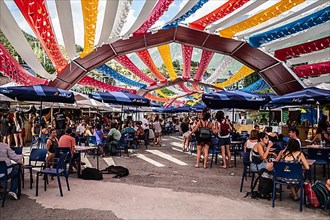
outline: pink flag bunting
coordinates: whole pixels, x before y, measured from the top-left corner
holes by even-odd
[[[11,79],[11,80],[20,85],[26,86],[33,85],[43,84],[47,85],[49,83],[44,79],[42,79],[32,75],[19,64],[16,59],[14,59],[11,55],[1,43],[0,44],[0,72],[4,75]]]
[[[56,39],[53,29],[49,14],[47,9],[45,0],[15,0],[15,2],[18,7],[43,47],[49,58],[55,67],[58,74],[59,73],[63,72],[67,65],[67,62],[62,54]]]
[[[300,78],[311,76],[316,76],[330,73],[330,61],[326,61],[328,62],[324,62],[312,64],[306,65],[298,66],[294,68],[294,71],[298,77],[302,77]]]
[[[126,55],[122,55],[115,58],[115,60],[123,66],[125,67],[134,74],[143,80],[151,85],[156,85],[157,83],[157,82],[146,75],[134,64],[133,63]]]
[[[165,11],[167,11],[169,7],[173,2],[175,0],[159,0],[151,13],[146,21],[142,24],[140,28],[133,33],[134,36],[137,36],[144,35],[153,24],[163,15]]]
[[[124,88],[111,85],[104,83],[93,78],[88,76],[85,76],[77,83],[82,86],[86,86],[103,90],[108,91],[127,91],[134,94],[136,93],[136,90],[132,89]]]
[[[160,72],[155,64],[152,59],[148,51],[148,50],[137,51],[136,53],[145,64],[151,71],[160,82],[166,82],[167,80]]]
[[[206,70],[214,54],[214,52],[208,51],[203,50],[199,66],[194,77],[194,80],[197,81],[201,81]]]
[[[182,79],[190,79],[190,75],[191,69],[190,71],[191,66],[191,62],[192,58],[193,47],[182,44],[181,46],[182,50],[183,69]]]
[[[328,36],[323,38],[312,41],[305,43],[289,47],[281,49],[275,51],[274,56],[278,59],[282,61],[284,61],[289,58],[291,57],[298,56],[302,54],[305,54],[320,50],[325,49],[330,47],[330,36]]]

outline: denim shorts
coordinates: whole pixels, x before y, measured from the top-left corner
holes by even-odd
[[[250,170],[256,172],[261,170],[262,169],[266,168],[267,163],[265,162],[259,163],[261,164],[256,164],[252,162],[250,164]]]
[[[219,143],[220,145],[218,146],[230,145],[230,137],[226,138],[219,138]]]

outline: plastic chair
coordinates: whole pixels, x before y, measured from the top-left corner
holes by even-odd
[[[119,152],[119,156],[121,156],[121,151],[124,150],[127,154],[127,156],[129,156],[128,149],[128,145],[127,136],[128,138],[127,132],[125,135],[124,133],[121,137],[120,141],[118,142],[117,149]]]
[[[282,185],[291,186],[299,186],[300,188],[300,211],[302,211],[303,190],[303,184],[304,182],[303,177],[303,173],[302,164],[298,163],[280,162],[274,162],[274,170],[273,183],[272,204],[273,209],[275,205],[276,191],[276,184],[280,184],[280,202],[282,199]],[[282,180],[283,178],[288,179],[293,179],[297,181],[297,183],[289,183]]]
[[[37,144],[38,147],[38,143],[39,137],[37,136],[32,136],[31,142],[30,145],[30,152],[32,149],[34,144]]]
[[[49,137],[49,135],[47,134],[41,134],[41,135],[38,139],[38,148],[40,148],[44,149],[46,145],[47,141]]]
[[[244,152],[242,153],[243,165],[243,171],[241,181],[240,192],[242,192],[243,185],[244,181],[244,179],[247,180],[247,174],[252,174],[251,184],[250,187],[252,192],[253,183],[254,183],[255,174],[259,172],[255,171],[251,171],[250,168],[250,151],[246,152]]]
[[[314,183],[316,179],[316,165],[323,166],[323,177],[327,176],[326,175],[326,166],[327,168],[327,172],[329,177],[329,151],[325,150],[320,150],[311,148],[309,149],[308,150],[308,159],[312,159],[316,160],[314,164],[314,172],[313,170],[314,176]]]
[[[7,190],[8,184],[8,180],[10,179],[9,176],[8,170],[10,167],[19,166],[19,164],[15,164],[8,166],[7,165],[5,161],[0,161],[0,174],[4,174],[4,181],[3,179],[4,184],[4,188],[2,200],[2,207],[4,207],[5,199],[6,201],[7,194],[9,191]],[[20,185],[19,186],[20,188]]]
[[[64,177],[65,175],[68,191],[70,191],[70,188],[68,180],[69,175],[69,171],[66,168],[66,162],[69,155],[69,153],[65,153],[67,154],[61,154],[59,158],[58,157],[58,161],[56,164],[56,168],[46,168],[38,172],[37,171],[36,190],[36,196],[38,196],[39,175],[43,174],[45,175],[44,182],[44,191],[48,190],[47,189],[47,175],[56,175],[60,192],[61,197],[63,197],[62,187],[61,184],[60,177],[63,173]]]
[[[212,154],[211,162],[210,167],[212,167],[213,161],[215,156],[215,164],[217,164],[217,160],[219,152],[219,138],[216,136],[212,135],[211,138],[211,145],[209,149],[209,154]]]
[[[44,164],[46,160],[47,150],[45,149],[41,149],[33,148],[31,152],[29,158],[29,162],[26,166],[25,164],[22,175],[23,177],[23,189],[24,187],[24,170],[27,169],[30,171],[30,189],[32,189],[33,178],[32,175],[32,169],[35,168],[43,168],[45,164]],[[41,161],[41,164],[37,165],[38,161],[40,163]]]

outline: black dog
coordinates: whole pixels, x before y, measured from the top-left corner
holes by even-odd
[[[120,166],[116,166],[112,165],[102,170],[102,173],[107,174],[117,174],[112,178],[119,178],[124,177],[129,175],[129,170],[127,168]]]

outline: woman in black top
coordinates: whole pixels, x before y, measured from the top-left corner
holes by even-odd
[[[4,113],[1,120],[1,134],[3,138],[3,143],[7,143],[10,147],[11,143],[11,138],[10,138],[12,131],[12,122],[10,118],[9,118],[7,113]]]
[[[56,148],[58,148],[58,144],[57,133],[55,129],[51,129],[50,134],[49,140],[48,138],[46,145],[47,149],[47,151],[48,155],[46,163],[46,167],[48,167],[53,164],[54,161]]]

